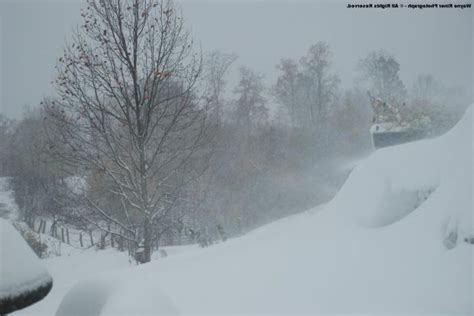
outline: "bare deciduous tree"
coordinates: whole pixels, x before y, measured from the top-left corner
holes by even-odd
[[[430,102],[434,101],[442,92],[442,86],[435,78],[432,74],[421,74],[416,77],[416,79],[413,84],[411,93],[413,98],[419,101]]]
[[[263,94],[265,88],[262,82],[263,76],[246,67],[243,66],[239,68],[240,76],[239,81],[234,90],[237,98],[234,103],[233,115],[236,123],[247,132],[250,132],[258,123],[265,122],[268,118],[268,110],[266,106],[267,102]]]
[[[372,52],[366,57],[359,61],[358,67],[363,79],[369,82],[371,91],[375,98],[379,98],[391,104],[401,104],[406,97],[406,90],[404,85],[399,76],[400,66],[393,56],[382,50]]]
[[[331,106],[334,105],[337,93],[337,89],[340,81],[338,76],[331,72],[331,67],[333,54],[326,42],[319,42],[309,48],[307,55],[301,59],[302,71],[302,84],[304,88],[304,94],[310,113],[311,121],[313,125],[323,122],[324,119],[327,119]]]
[[[162,224],[182,198],[183,187],[200,173],[201,161],[205,159],[201,150],[208,141],[206,130],[206,115],[195,92],[196,87],[201,71],[201,55],[194,52],[192,39],[186,30],[179,8],[170,0],[89,0],[87,9],[83,10],[84,23],[75,33],[71,44],[66,47],[63,55],[59,60],[57,85],[59,97],[48,107],[59,136],[52,140],[52,154],[84,170],[85,174],[100,173],[107,192],[116,198],[121,210],[112,210],[102,203],[98,194],[86,189],[84,198],[92,212],[84,212],[84,217],[92,224],[101,229],[138,243],[143,240],[144,261],[150,261],[152,242],[160,237],[155,227]],[[110,224],[117,229],[109,232]]]
[[[299,111],[298,104],[300,102],[299,71],[297,63],[291,59],[282,59],[276,68],[281,72],[273,89],[273,93],[277,99],[279,103],[286,107],[292,126],[296,126],[299,121],[301,121],[301,111]]]
[[[276,68],[281,72],[274,87],[273,92],[277,100],[281,105],[285,106],[293,126],[299,126],[320,127],[327,120],[330,113],[336,102],[339,83],[339,79],[337,75],[332,72],[332,53],[327,43],[323,42],[318,42],[310,47],[306,55],[300,59],[299,64],[290,59],[283,59]]]
[[[226,82],[225,78],[231,65],[236,61],[238,55],[232,54],[226,54],[218,51],[214,51],[208,55],[205,61],[205,73],[206,85],[205,89],[209,105],[209,109],[214,120],[219,124],[222,119],[224,108],[224,101],[223,99],[225,91]]]
[[[0,115],[0,175],[3,176],[8,175],[9,164],[8,157],[8,148],[10,144],[12,137],[15,123],[11,120],[1,114]]]

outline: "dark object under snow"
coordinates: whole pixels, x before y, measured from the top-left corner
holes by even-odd
[[[136,248],[135,255],[135,259],[137,263],[138,264],[142,264],[146,263],[145,254],[145,248],[143,244],[141,243],[137,249]]]
[[[7,314],[22,309],[31,305],[38,302],[48,295],[53,285],[53,281],[52,280],[46,284],[35,289],[30,291],[23,292],[16,296],[8,297],[1,299],[0,297],[0,314]]]
[[[474,235],[472,235],[470,236],[466,237],[465,236],[464,241],[469,244],[473,244],[474,246]]]
[[[394,131],[372,132],[371,134],[373,146],[376,149],[405,143],[420,140],[427,137],[425,131],[415,130],[406,130],[404,131]]]
[[[373,147],[376,149],[397,145],[422,139],[428,136],[426,131],[418,128],[414,128],[407,123],[403,121],[401,110],[406,107],[405,102],[400,107],[373,96],[368,91],[368,96],[373,110],[374,116],[373,121],[374,125],[371,127],[370,131]]]

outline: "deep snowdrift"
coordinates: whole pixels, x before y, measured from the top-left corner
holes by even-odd
[[[52,279],[40,260],[29,247],[22,237],[9,223],[0,218],[0,313],[8,313],[27,306],[43,298],[49,291],[52,285]]]
[[[442,222],[448,226],[452,225],[457,226],[460,233],[465,234],[472,233],[472,203],[471,199],[473,170],[472,165],[472,108],[469,108],[462,120],[449,132],[440,138],[391,147],[380,150],[358,165],[332,203],[331,207],[365,227],[379,227],[390,224],[403,218],[415,209],[422,214],[428,207],[430,214],[426,219],[433,224]],[[425,201],[429,204],[423,205]]]
[[[473,315],[473,246],[463,240],[474,232],[472,210],[472,152],[472,107],[453,130],[438,139],[421,141],[384,149],[376,152],[357,166],[337,196],[328,205],[265,226],[243,237],[199,251],[172,257],[130,270],[117,271],[78,283],[64,298],[57,312],[58,316],[83,314],[85,303],[93,292],[101,298],[86,310],[88,315],[122,315],[177,314],[327,314],[344,313]]]

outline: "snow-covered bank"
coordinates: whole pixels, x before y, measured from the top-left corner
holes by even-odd
[[[139,267],[112,271],[98,277],[91,274],[72,288],[61,303],[57,315],[143,315],[178,314],[182,315],[275,314],[385,314],[472,315],[474,298],[473,291],[473,246],[463,239],[474,232],[472,210],[472,152],[472,107],[453,130],[440,138],[412,143],[380,150],[358,164],[337,196],[325,206],[262,227],[242,237],[202,250],[196,249]],[[111,267],[127,266],[125,262],[114,261],[115,253],[91,253],[88,263],[92,272],[95,262],[111,259]],[[75,263],[81,265],[75,257],[54,259],[62,269]],[[84,309],[91,292],[96,294],[99,299]],[[50,304],[43,315],[53,315],[56,305]],[[31,309],[31,315],[40,315],[40,311]]]
[[[52,285],[52,279],[50,275],[43,265],[20,235],[9,223],[0,218],[0,313],[3,314],[12,312],[30,305],[38,301],[48,294]]]

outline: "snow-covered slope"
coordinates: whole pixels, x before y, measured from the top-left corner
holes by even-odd
[[[472,224],[470,220],[472,213],[471,205],[472,182],[473,171],[472,166],[472,108],[469,108],[461,122],[447,134],[437,139],[411,143],[401,146],[390,147],[378,151],[358,165],[332,203],[331,208],[360,225],[366,227],[379,227],[393,223],[407,215],[416,208],[418,216],[425,216],[428,221],[434,225],[442,222],[458,226],[459,233],[464,235],[472,232]],[[425,214],[427,209],[430,214]]]
[[[193,251],[132,269],[119,270],[86,279],[76,284],[63,299],[57,312],[58,316],[82,314],[88,298],[94,293],[99,299],[87,307],[87,313],[91,315],[143,315],[178,314],[182,315],[275,314],[386,314],[473,315],[473,291],[473,245],[464,241],[474,230],[472,211],[472,151],[472,107],[452,131],[437,139],[416,142],[380,150],[358,164],[337,196],[325,206],[265,226],[245,236],[199,251]]]
[[[8,313],[27,306],[39,300],[47,294],[51,288],[52,284],[52,278],[39,259],[29,247],[22,237],[9,223],[0,218],[0,313]]]

